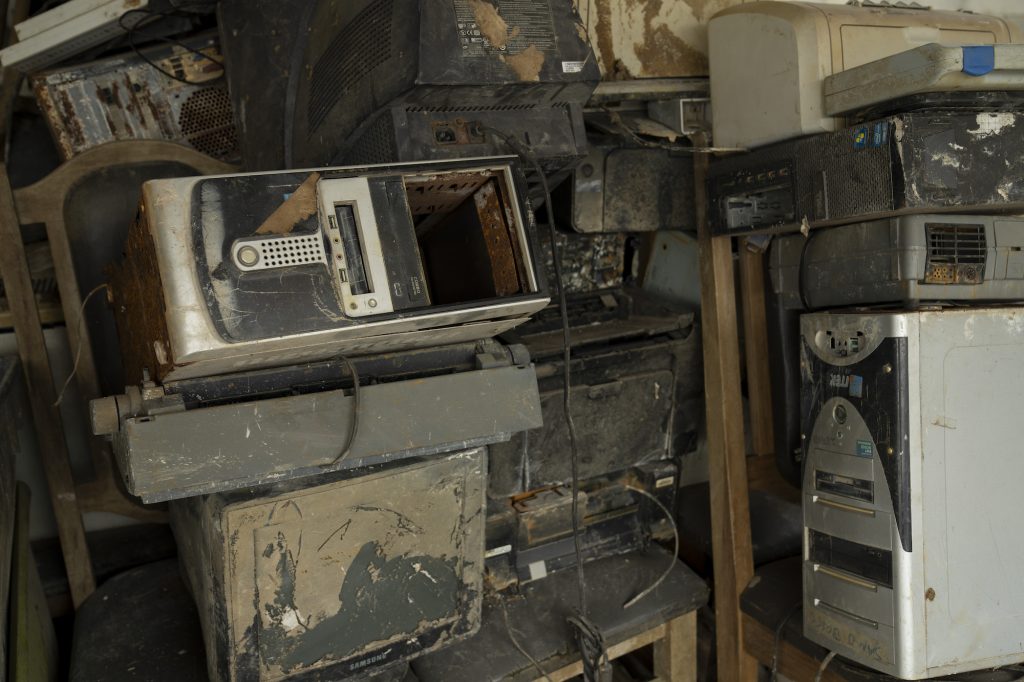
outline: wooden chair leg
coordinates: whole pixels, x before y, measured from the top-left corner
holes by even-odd
[[[654,643],[654,672],[658,682],[695,682],[697,678],[697,611],[692,611],[667,623],[665,637]]]

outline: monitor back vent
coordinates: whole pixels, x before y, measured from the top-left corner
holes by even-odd
[[[313,66],[310,87],[310,100],[308,110],[308,128],[310,133],[315,132],[323,123],[340,98],[377,67],[389,60],[392,53],[391,43],[393,0],[374,0],[332,39],[327,48]]]

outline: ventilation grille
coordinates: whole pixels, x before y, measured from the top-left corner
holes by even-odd
[[[487,111],[509,111],[532,110],[538,107],[534,104],[504,104],[498,105],[448,106],[408,106],[404,110],[411,113],[447,113]]]
[[[306,235],[243,240],[236,243],[231,251],[235,265],[242,271],[253,271],[296,266],[314,263],[327,264],[322,235],[319,233]]]
[[[365,130],[345,153],[340,161],[349,164],[366,164],[383,163],[399,161],[395,140],[393,119],[389,112],[384,112]]]
[[[926,283],[945,284],[978,284],[983,280],[987,251],[984,225],[970,225],[928,224],[926,230],[928,249],[928,258],[925,279]]]
[[[182,105],[179,115],[178,124],[184,138],[195,149],[212,157],[223,160],[230,160],[238,157],[238,137],[233,117],[233,109],[226,89],[210,87],[197,90],[190,95]]]
[[[342,95],[391,57],[391,28],[393,0],[376,0],[359,13],[344,29],[337,34],[313,67],[310,89],[310,99],[308,111],[308,129],[311,134],[318,129]]]

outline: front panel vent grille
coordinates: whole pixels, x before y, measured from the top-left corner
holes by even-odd
[[[976,284],[981,282],[984,276],[987,248],[984,226],[975,224],[926,224],[926,231],[928,257],[924,282],[935,284]]]

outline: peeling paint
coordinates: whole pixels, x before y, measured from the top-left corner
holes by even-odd
[[[980,138],[985,138],[1002,133],[1004,128],[1015,125],[1017,117],[1014,113],[1010,112],[977,113],[976,120],[978,127],[967,131],[970,134]]]
[[[578,0],[581,14],[586,23],[599,64],[606,79],[701,76],[707,75],[707,21],[720,10],[741,3],[743,0]]]

